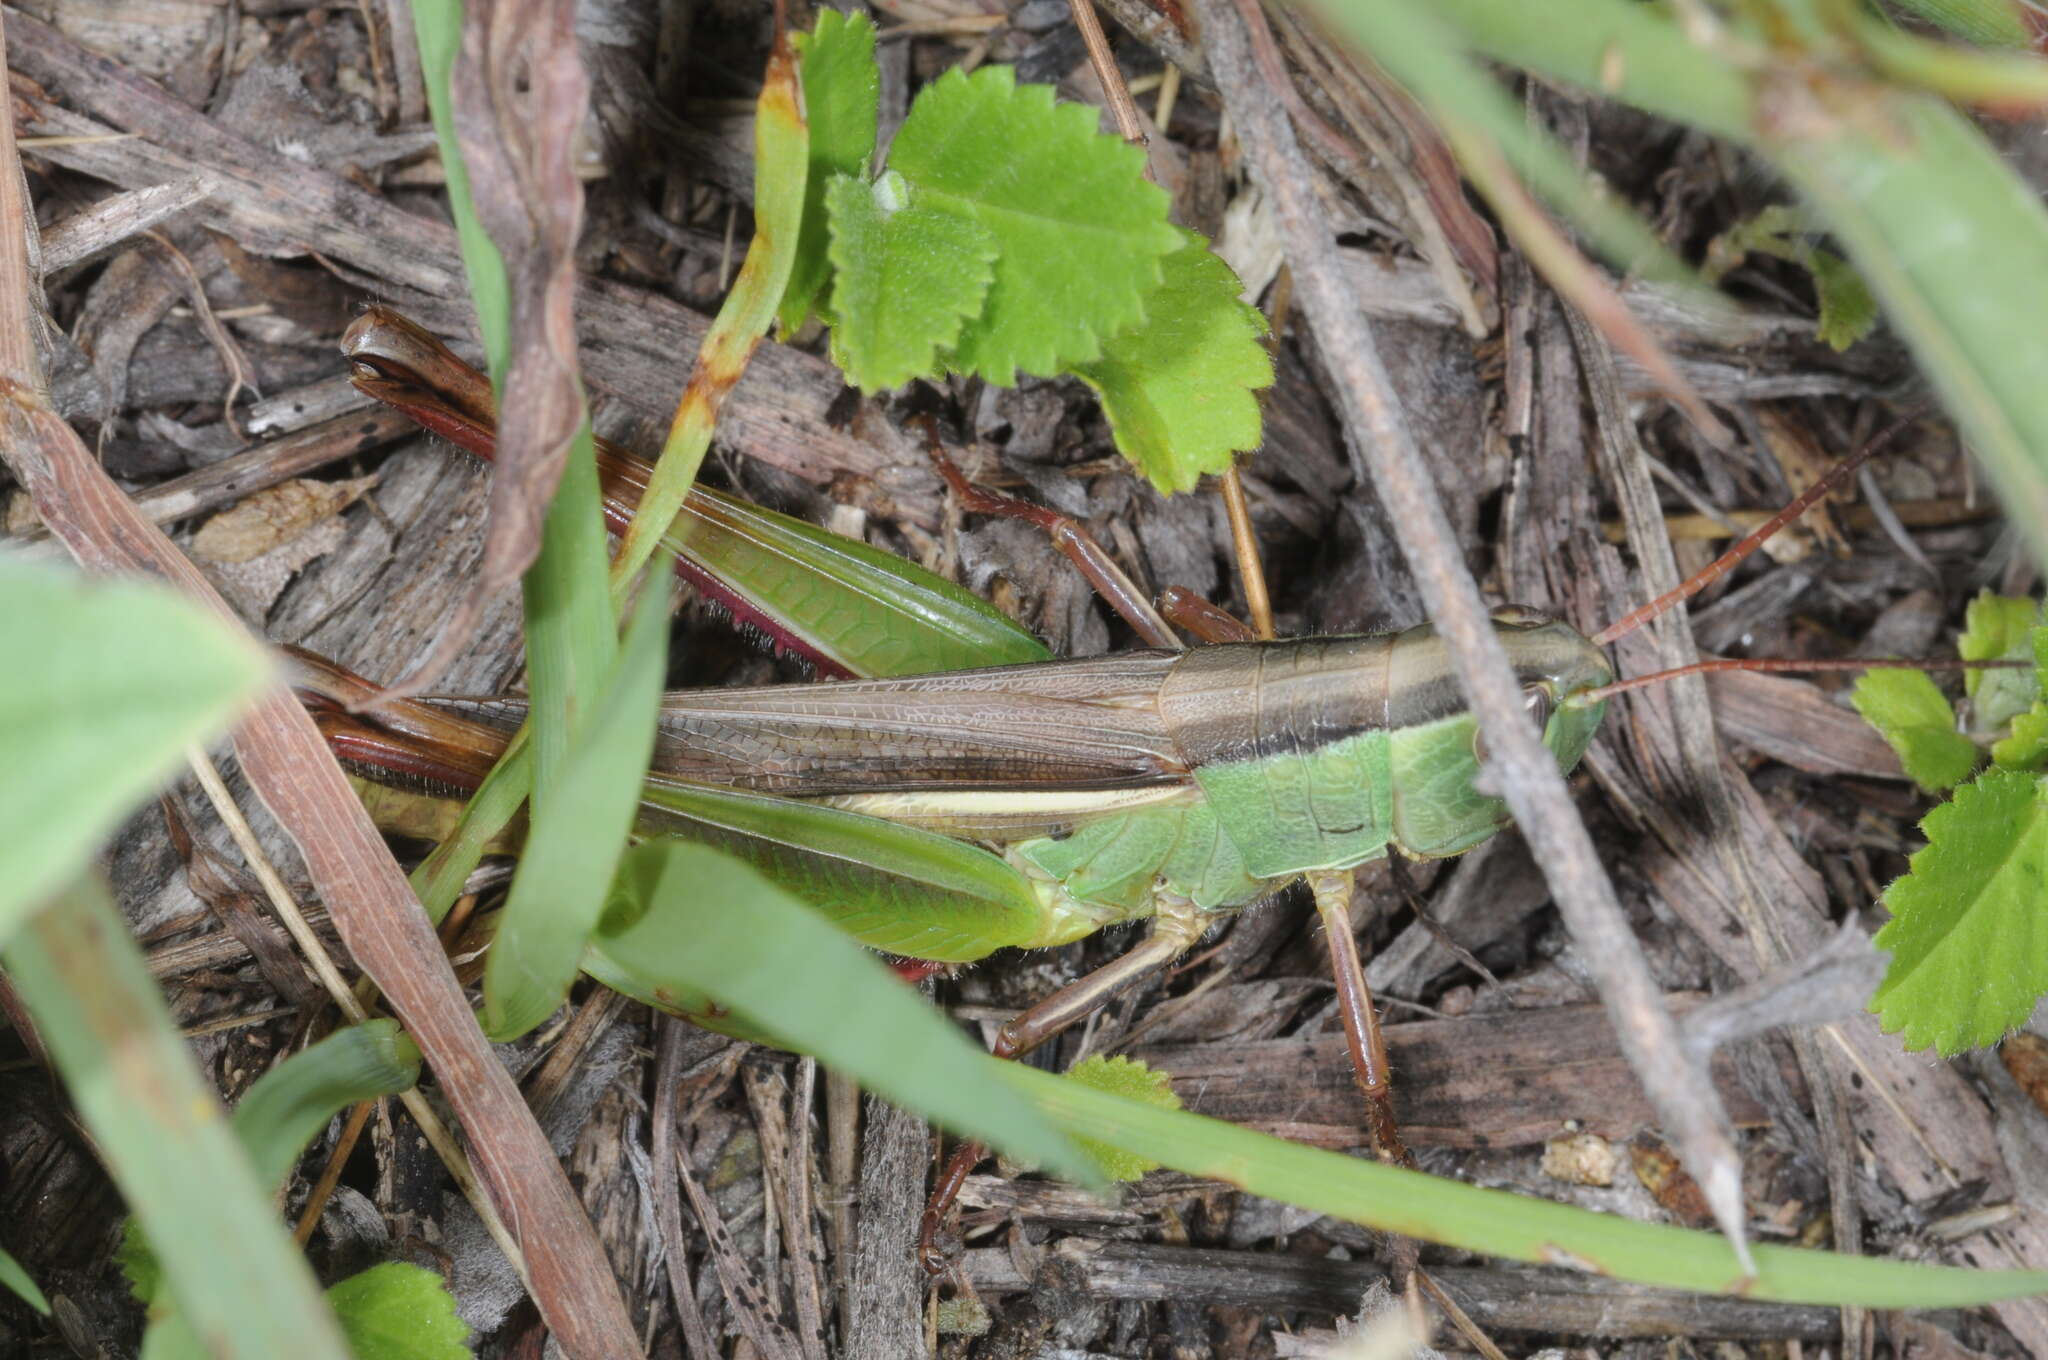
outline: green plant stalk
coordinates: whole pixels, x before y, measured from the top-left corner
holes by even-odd
[[[1534,1263],[1571,1267],[1638,1283],[1774,1301],[1887,1308],[1964,1307],[2048,1291],[2048,1271],[1976,1271],[1772,1246],[1754,1247],[1758,1275],[1747,1280],[1729,1244],[1717,1235],[1631,1220],[1448,1180],[1304,1146],[1205,1117],[1167,1110],[1071,1082],[1017,1062],[1002,1065],[1005,1076],[1062,1127],[1189,1174],[1221,1180],[1253,1193],[1406,1236]]]
[[[348,1360],[349,1351],[304,1259],[274,1214],[269,1187],[261,1183],[212,1090],[201,1078],[138,949],[101,884],[82,879],[38,914],[0,957],[32,1015],[49,1053],[123,1195],[158,1248],[172,1297],[216,1358]]]
[[[797,254],[808,173],[808,134],[795,55],[787,32],[779,28],[756,112],[755,232],[737,279],[705,337],[664,446],[612,568],[611,586],[614,603],[619,602],[676,518],[708,450],[719,408],[738,380],[780,306]]]
[[[461,0],[416,0],[412,7],[415,37],[419,48],[424,88],[443,166],[449,200],[487,358],[486,367],[495,380],[502,380],[509,354],[509,286],[502,256],[477,216],[454,125],[450,93],[451,74],[460,45],[463,11]]]

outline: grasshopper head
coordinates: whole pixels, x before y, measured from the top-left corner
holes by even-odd
[[[1598,728],[1605,710],[1605,701],[1582,702],[1578,697],[1613,681],[1613,668],[1603,651],[1571,626],[1527,606],[1510,605],[1493,610],[1492,619],[1532,710],[1544,724],[1543,740],[1565,772],[1575,767]]]

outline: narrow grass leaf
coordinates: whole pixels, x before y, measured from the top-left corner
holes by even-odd
[[[1987,46],[2023,48],[2031,45],[2032,36],[2022,15],[2022,5],[2015,0],[1891,0],[1895,7],[1924,19],[1956,35]]]
[[[674,575],[665,563],[649,577],[613,672],[575,736],[557,791],[536,808],[526,848],[485,966],[484,1021],[487,1034],[502,1043],[539,1024],[560,1005],[578,971],[585,944],[603,909],[606,891],[632,823],[655,740],[655,721],[666,670],[669,585]]]
[[[348,1350],[305,1262],[275,1215],[271,1188],[259,1179],[209,1084],[201,1076],[122,917],[97,882],[79,882],[37,914],[0,956],[102,1158],[156,1250],[168,1292],[196,1335],[207,1337],[214,1356],[256,1359],[347,1360]]]
[[[695,481],[723,403],[741,377],[785,294],[801,238],[808,170],[808,133],[794,51],[787,34],[779,28],[755,108],[755,233],[736,280],[704,338],[660,456],[613,562],[611,581],[614,600],[619,601],[673,523]]]
[[[196,605],[152,584],[97,582],[53,566],[0,561],[0,636],[6,639],[7,663],[0,667],[0,768],[9,771],[0,788],[0,944],[9,939],[26,915],[77,873],[120,820],[175,767],[187,748],[222,728],[238,706],[255,695],[271,670],[267,657],[246,635]]]
[[[1715,294],[1696,285],[1695,276],[1660,241],[1653,230],[1618,200],[1597,190],[1554,140],[1532,129],[1521,106],[1461,50],[1459,36],[1435,9],[1394,0],[1315,0],[1314,7],[1337,29],[1400,81],[1428,110],[1462,158],[1472,162],[1474,149],[1495,146],[1517,172],[1549,205],[1579,227],[1601,252],[1621,268],[1684,286],[1700,301],[1711,306]],[[1549,15],[1550,27],[1574,27],[1583,21],[1575,10],[1572,25],[1559,24]]]
[[[417,1083],[421,1061],[419,1048],[394,1020],[384,1018],[347,1026],[277,1064],[251,1085],[233,1111],[232,1124],[263,1184],[280,1186],[305,1149],[339,1112],[359,1102],[409,1090]]]
[[[599,945],[613,960],[628,960],[660,1004],[664,982],[688,994],[708,994],[779,1045],[810,1055],[870,1089],[953,1129],[1090,1185],[1101,1179],[1089,1159],[1001,1081],[987,1059],[913,992],[818,914],[738,860],[707,847],[663,838],[633,849],[622,866],[614,901],[599,929]]]
[[[51,1312],[47,1299],[34,1280],[11,1253],[0,1250],[0,1287],[4,1287],[45,1317]]]
[[[498,379],[505,373],[510,345],[510,297],[503,257],[478,218],[455,128],[450,91],[451,74],[460,45],[463,16],[462,0],[416,0],[411,7],[424,88],[442,164],[449,201],[487,359],[487,369]]]
[[[1109,1143],[1189,1174],[1221,1180],[1259,1195],[1399,1234],[1492,1255],[1595,1272],[1619,1280],[1706,1292],[1737,1292],[1750,1299],[1895,1308],[1961,1307],[2048,1291],[2048,1272],[1968,1270],[1770,1246],[1754,1247],[1758,1276],[1747,1281],[1727,1241],[1715,1235],[1627,1219],[1435,1177],[1289,1142],[1219,1121],[1119,1097],[1012,1062],[997,1070],[1067,1132]]]

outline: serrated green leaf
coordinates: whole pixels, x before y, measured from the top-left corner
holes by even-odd
[[[10,939],[21,920],[78,873],[103,837],[177,764],[188,746],[211,735],[263,684],[270,666],[262,650],[237,628],[157,584],[92,580],[58,567],[0,562],[0,639],[5,639],[6,662],[0,673],[0,816],[0,945]]]
[[[1814,280],[1819,311],[1816,335],[1840,353],[1868,335],[1879,319],[1879,309],[1861,275],[1843,258],[1827,250],[1815,248],[1803,260]]]
[[[836,177],[825,193],[831,235],[833,356],[852,384],[870,392],[899,386],[913,378],[937,376],[942,366],[940,352],[952,348],[969,318],[981,312],[991,284],[998,247],[993,235],[971,218],[934,207],[896,171],[890,169],[873,184],[845,176]]]
[[[1065,1074],[1068,1079],[1094,1090],[1137,1101],[1159,1109],[1178,1110],[1183,1104],[1172,1088],[1170,1074],[1128,1057],[1107,1057],[1097,1054],[1084,1059]],[[1161,1164],[1154,1159],[1092,1138],[1076,1137],[1075,1142],[1090,1155],[1108,1178],[1118,1182],[1133,1182]]]
[[[2038,775],[1994,768],[1957,790],[1953,800],[1933,810],[1921,825],[1929,844],[1911,858],[1908,874],[1890,886],[1884,900],[1893,917],[1877,934],[1874,942],[1893,956],[1871,1005],[1887,1032],[1902,1031],[1907,1048],[1935,1047],[1943,1056],[1996,1041],[2010,1028],[2023,1022],[2048,986],[2048,915],[2040,910],[2048,872],[2048,787]]]
[[[469,1360],[469,1329],[456,1312],[456,1303],[438,1273],[406,1262],[389,1262],[372,1267],[332,1286],[326,1293],[357,1360]]]
[[[777,314],[784,339],[801,327],[826,291],[831,277],[825,197],[827,184],[838,175],[864,179],[877,142],[879,73],[875,58],[875,30],[867,16],[820,9],[814,33],[796,35],[809,133],[808,174],[796,257]]]
[[[1145,299],[1145,322],[1110,339],[1101,360],[1074,370],[1098,392],[1119,448],[1165,494],[1191,490],[1202,475],[1224,472],[1234,453],[1255,448],[1261,439],[1261,413],[1253,391],[1272,384],[1272,361],[1261,340],[1267,330],[1263,315],[1240,300],[1241,284],[1233,272],[1194,232],[1182,232],[1183,246],[1164,259],[1162,284]]]
[[[887,163],[910,182],[919,201],[974,221],[992,233],[1000,249],[984,312],[964,329],[949,363],[1002,385],[1014,385],[1017,369],[1047,377],[1100,357],[1104,340],[1142,319],[1144,298],[1160,283],[1162,258],[1180,246],[1179,233],[1167,222],[1168,196],[1145,178],[1142,151],[1098,130],[1099,111],[1087,105],[1055,102],[1051,86],[1016,84],[1011,68],[991,65],[968,75],[954,69],[919,94],[891,148]]]
[[[2029,711],[2014,717],[2010,734],[1992,745],[1991,756],[1995,764],[2004,769],[2039,771],[2048,761],[2048,703],[2037,701]]]
[[[1977,745],[1956,730],[1954,713],[1949,702],[1925,671],[1901,669],[1876,669],[1860,674],[1850,697],[1858,712],[1878,730],[1899,756],[1906,774],[1930,792],[1948,789],[1968,778],[1981,759]]]
[[[2040,606],[2031,599],[1998,596],[1985,589],[1971,601],[1966,610],[1965,629],[1957,643],[1959,655],[1966,660],[2033,659],[2033,633],[2041,621]],[[1972,701],[1968,727],[1973,733],[2001,733],[2016,716],[2030,708],[2040,693],[2040,682],[2032,669],[1966,669],[1964,690]]]

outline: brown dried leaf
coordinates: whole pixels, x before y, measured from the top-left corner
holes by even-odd
[[[192,552],[202,560],[230,564],[247,562],[295,539],[347,507],[377,483],[375,475],[331,483],[314,479],[294,479],[256,492],[206,522],[193,537]]]
[[[1705,1228],[1714,1225],[1714,1216],[1699,1185],[1681,1165],[1669,1146],[1661,1139],[1646,1132],[1638,1134],[1628,1145],[1629,1156],[1637,1178],[1665,1210],[1684,1227]]]
[[[2043,1114],[2048,1114],[2048,1041],[2030,1033],[2022,1031],[2008,1036],[1999,1048],[1999,1058],[2018,1086]]]

